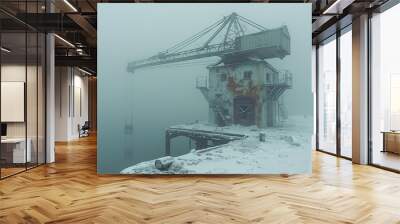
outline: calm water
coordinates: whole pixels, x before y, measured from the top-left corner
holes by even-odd
[[[294,75],[294,86],[285,97],[289,114],[312,114],[311,73],[311,46],[303,43],[311,43],[311,33],[310,17],[310,7],[290,7],[278,4],[218,4],[181,4],[166,4],[104,4],[99,6],[98,19],[98,121],[98,151],[98,173],[118,173],[124,168],[143,161],[156,158],[164,155],[165,139],[165,129],[172,125],[196,121],[208,121],[208,104],[196,86],[196,77],[208,75],[207,65],[217,62],[219,58],[209,58],[147,69],[137,70],[134,74],[128,73],[126,69],[129,62],[151,56],[178,43],[233,12],[237,13],[268,28],[274,28],[287,24],[291,37],[291,55],[282,60],[278,59],[268,60],[272,65],[279,69],[289,69]],[[182,139],[173,142],[172,155],[179,155],[188,152],[188,140]],[[282,16],[282,12],[290,16]]]

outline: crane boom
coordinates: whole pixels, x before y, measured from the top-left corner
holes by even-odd
[[[220,20],[193,36],[175,45],[171,48],[166,50],[146,59],[129,62],[127,70],[132,73],[137,69],[147,67],[179,62],[207,57],[217,56],[222,58],[243,56],[246,57],[257,57],[262,59],[269,58],[282,58],[290,53],[290,37],[286,26],[274,29],[267,29],[260,25],[236,14],[236,12]],[[212,31],[216,29],[201,47],[196,47],[186,50],[184,48],[189,46]],[[247,34],[246,35],[243,26],[245,24],[249,25],[257,30],[258,32]],[[222,42],[216,43],[211,43],[223,32]]]
[[[235,51],[234,46],[230,45],[222,44],[216,44],[212,45],[209,45],[206,47],[197,48],[179,52],[178,53],[168,54],[159,53],[158,55],[151,57],[147,59],[136,61],[129,63],[128,67],[128,71],[133,71],[139,68],[153,66],[190,60],[192,60],[206,57],[219,56],[223,54],[233,53]]]

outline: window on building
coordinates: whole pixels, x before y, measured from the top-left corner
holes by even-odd
[[[371,116],[372,154],[370,154],[373,164],[397,170],[400,170],[400,83],[400,65],[398,55],[400,51],[400,34],[396,28],[400,19],[400,3],[387,10],[379,14],[375,14],[371,19],[372,49],[373,54],[371,55],[372,63],[370,103],[372,112],[370,111]]]
[[[272,84],[272,74],[271,74],[267,72],[266,75],[266,83],[270,84],[271,82]]]
[[[244,79],[247,80],[251,80],[252,78],[252,71],[245,71],[244,74]]]
[[[340,150],[341,156],[352,158],[352,37],[351,26],[346,29],[342,33],[340,37],[340,123]]]
[[[223,73],[224,74],[220,74],[220,80],[222,81],[226,81],[227,79],[227,74]]]
[[[318,148],[324,151],[336,154],[336,91],[336,77],[337,73],[336,68],[336,36],[333,36],[319,45],[318,52],[318,100],[318,114],[319,118],[318,127]]]

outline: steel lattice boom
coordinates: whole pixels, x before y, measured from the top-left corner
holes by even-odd
[[[198,59],[206,57],[216,56],[220,57],[223,61],[228,61],[238,59],[245,57],[254,57],[262,59],[269,58],[283,58],[290,53],[290,37],[288,32],[286,26],[281,27],[274,29],[268,29],[252,21],[241,16],[236,13],[232,13],[196,34],[166,50],[146,59],[131,62],[128,66],[128,71],[133,73],[136,69],[140,68],[184,61]],[[205,39],[207,40],[199,46],[194,47],[195,44],[199,44],[199,41]],[[248,32],[250,28],[257,31],[252,33]]]

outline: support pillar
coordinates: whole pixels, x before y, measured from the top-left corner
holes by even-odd
[[[170,156],[170,146],[171,136],[169,132],[170,131],[166,131],[165,138],[165,154],[166,156]]]
[[[369,60],[368,51],[368,33],[369,29],[368,24],[368,15],[365,14],[353,19],[352,30],[352,93],[353,97],[352,102],[352,162],[359,164],[368,164],[368,95]]]
[[[55,129],[55,57],[54,50],[55,46],[54,41],[54,34],[47,34],[46,37],[46,80],[46,163],[51,163],[55,161],[55,147],[54,143]]]

